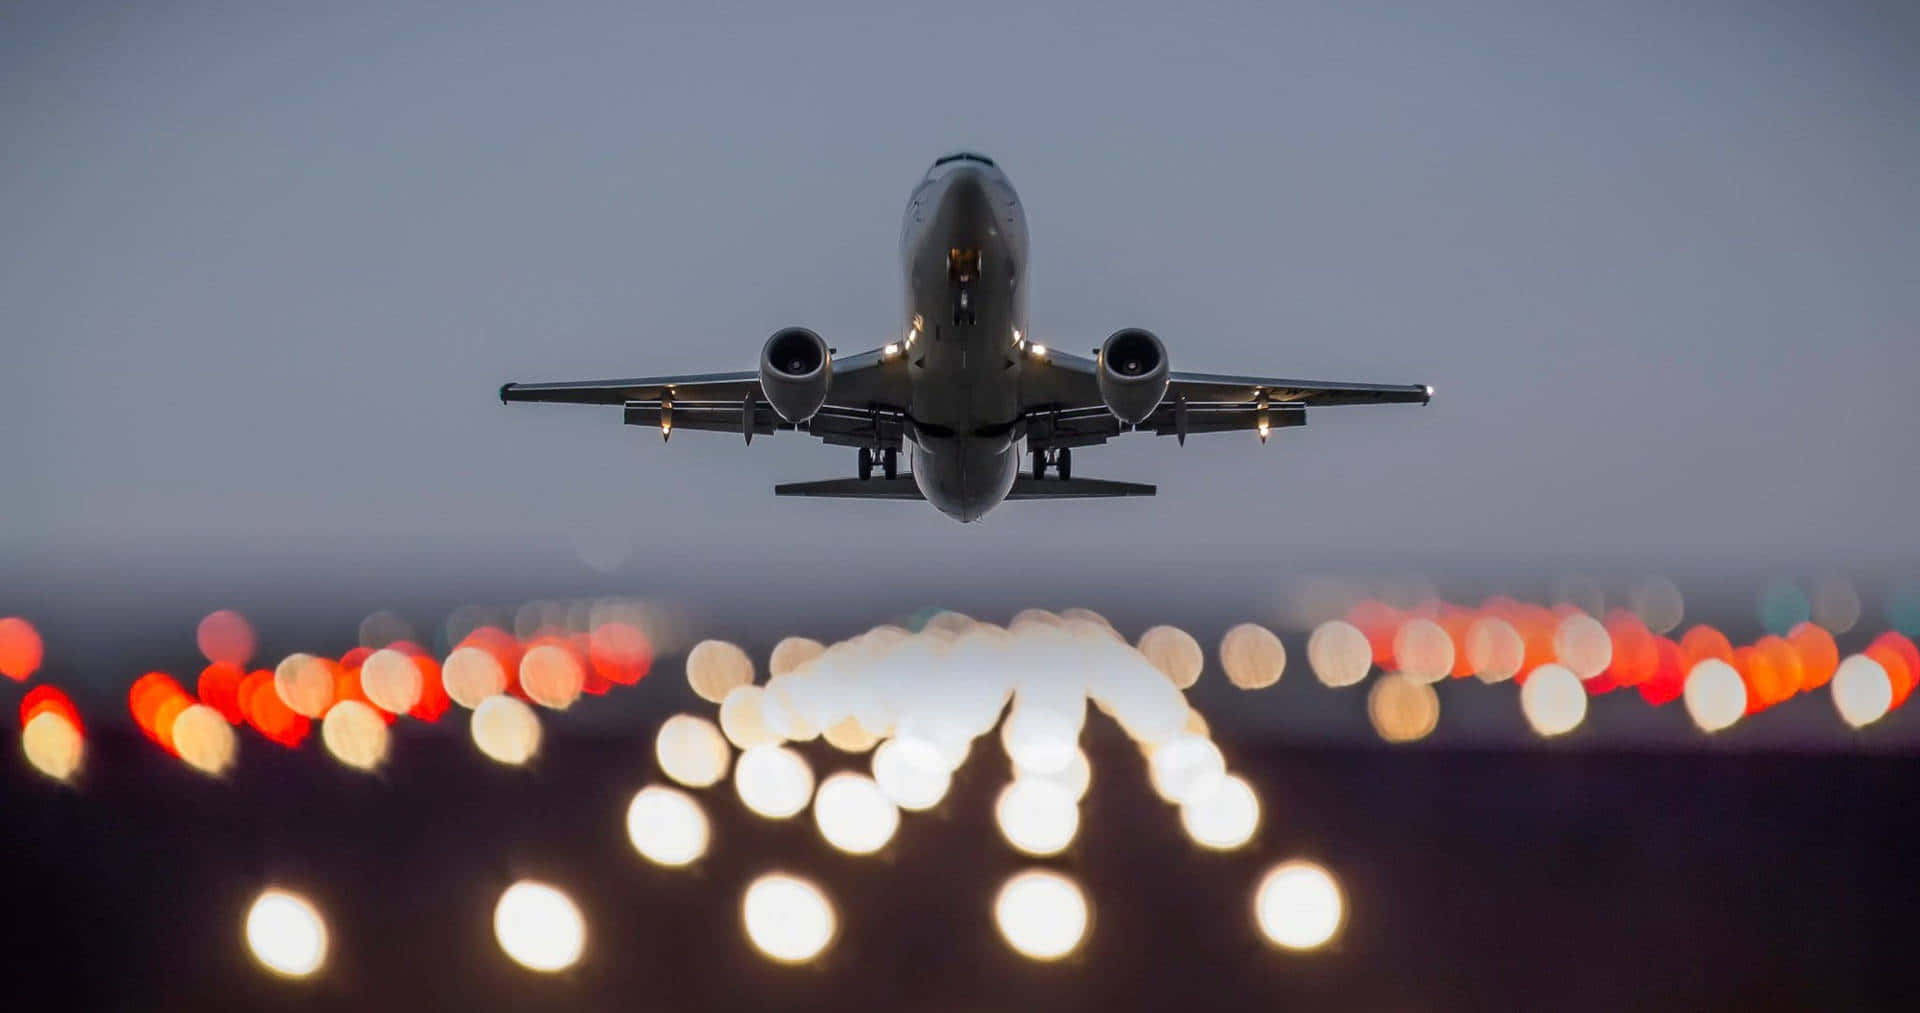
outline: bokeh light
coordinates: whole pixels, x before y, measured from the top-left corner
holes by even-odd
[[[1851,728],[1862,728],[1884,717],[1893,704],[1894,688],[1886,669],[1878,662],[1865,655],[1856,654],[1849,657],[1840,664],[1830,684],[1833,701],[1839,715]]]
[[[1411,742],[1424,738],[1434,730],[1439,719],[1440,705],[1436,689],[1430,684],[1416,681],[1400,673],[1389,672],[1383,674],[1374,681],[1367,698],[1367,711],[1370,722],[1381,739],[1391,743]]]
[[[769,677],[776,677],[788,674],[819,657],[825,648],[819,641],[804,637],[790,636],[778,641],[770,654],[768,664]]]
[[[1701,660],[1687,675],[1683,692],[1684,703],[1689,716],[1700,729],[1709,733],[1721,731],[1735,724],[1748,710],[1747,688],[1738,671],[1726,662],[1713,658]]]
[[[1573,671],[1562,665],[1549,663],[1532,671],[1521,688],[1520,694],[1522,711],[1529,724],[1537,734],[1549,737],[1570,732],[1581,724],[1587,712],[1587,691]]]
[[[0,673],[16,681],[25,681],[39,669],[44,657],[44,645],[38,632],[29,621],[21,617],[0,617]]]
[[[335,699],[337,686],[333,668],[324,660],[306,653],[295,653],[282,660],[274,671],[274,686],[283,703],[297,714],[313,719],[324,718]]]
[[[1287,949],[1301,951],[1316,949],[1326,944],[1338,933],[1345,920],[1345,905],[1342,891],[1331,873],[1317,864],[1300,859],[1277,865],[1264,876],[1255,891],[1254,910],[1257,925],[1264,936],[1273,943]]]
[[[576,963],[584,950],[586,939],[586,924],[578,908],[568,896],[557,888],[541,882],[522,880],[508,887],[499,899],[494,912],[494,931],[500,947],[514,961],[531,970],[546,973],[562,971]]]
[[[1769,633],[1784,634],[1795,626],[1812,619],[1812,606],[1807,594],[1794,582],[1782,578],[1768,582],[1758,597],[1757,606],[1759,622]]]
[[[706,852],[710,837],[709,822],[699,802],[686,792],[663,786],[647,786],[637,792],[627,809],[626,826],[630,841],[642,856],[657,864],[670,867],[685,866],[701,858]]]
[[[762,746],[778,744],[781,740],[773,730],[766,717],[765,691],[759,686],[745,684],[734,687],[726,693],[719,710],[719,725],[726,738],[737,748],[744,750]]]
[[[329,936],[325,922],[317,908],[303,896],[281,889],[267,889],[257,896],[247,915],[244,932],[247,945],[254,959],[270,971],[281,976],[297,978],[311,976],[323,966],[329,950]]]
[[[57,710],[44,708],[25,721],[21,735],[22,750],[30,765],[44,775],[58,781],[69,781],[77,772],[84,756],[84,737],[78,726]]]
[[[1555,631],[1554,642],[1556,657],[1560,664],[1582,680],[1594,679],[1611,665],[1613,653],[1611,638],[1605,626],[1591,615],[1583,613],[1572,613],[1562,618]]]
[[[1078,948],[1086,935],[1090,920],[1088,904],[1085,895],[1076,883],[1062,874],[1044,869],[1029,869],[1016,874],[1003,884],[994,901],[994,919],[1002,937],[1017,953],[1034,960],[1049,961],[1063,958]]]
[[[1272,685],[1280,679],[1284,671],[1286,652],[1283,644],[1272,631],[1256,623],[1243,623],[1230,628],[1224,635],[1218,647],[1222,669],[1231,683],[1242,689],[1259,689]]]
[[[398,650],[384,647],[372,652],[361,665],[361,688],[369,701],[382,710],[395,714],[409,713],[419,704],[423,693],[424,681],[422,673],[414,658]]]
[[[1465,646],[1468,666],[1475,676],[1485,683],[1503,682],[1516,676],[1526,661],[1527,642],[1513,624],[1500,616],[1488,615],[1477,619],[1468,627]]]
[[[585,685],[586,670],[579,656],[567,646],[551,642],[534,645],[522,655],[518,672],[520,686],[530,701],[553,710],[565,710],[579,698]]]
[[[196,628],[196,643],[201,653],[209,662],[244,667],[251,659],[256,648],[256,635],[250,622],[241,614],[232,610],[218,610],[201,619]]]
[[[1197,640],[1184,630],[1172,626],[1158,625],[1144,631],[1137,642],[1137,650],[1178,688],[1187,689],[1194,685],[1204,669],[1204,653]]]
[[[1630,607],[1652,634],[1666,634],[1680,625],[1685,616],[1684,599],[1678,587],[1669,579],[1658,575],[1641,580],[1629,592]]]
[[[1229,774],[1221,779],[1212,789],[1191,797],[1181,805],[1180,814],[1183,828],[1194,843],[1213,850],[1234,850],[1247,844],[1258,829],[1261,811],[1258,799],[1251,786],[1240,776]]]
[[[1309,666],[1321,683],[1331,687],[1354,686],[1364,680],[1371,669],[1373,657],[1372,648],[1365,634],[1357,627],[1343,620],[1333,619],[1318,624],[1310,635],[1307,649]]]
[[[372,705],[356,700],[341,700],[328,710],[322,722],[321,738],[329,753],[342,764],[362,770],[373,770],[385,761],[390,745],[390,737],[386,722]]]
[[[541,727],[538,717],[529,705],[514,697],[501,694],[486,698],[475,708],[470,721],[470,734],[475,744],[483,754],[499,763],[516,766],[525,764],[537,753],[541,740]]]
[[[808,962],[819,956],[833,940],[837,930],[837,918],[833,906],[823,891],[810,881],[783,873],[772,873],[761,876],[749,885],[742,899],[743,922],[748,939],[761,953],[778,962],[793,964]]]
[[[719,728],[710,721],[693,715],[680,714],[667,718],[656,734],[655,755],[661,769],[669,778],[688,787],[703,788],[716,784],[726,776],[731,759],[730,749]]]
[[[865,855],[879,851],[892,839],[900,824],[900,810],[873,779],[860,774],[842,771],[827,777],[818,787],[812,804],[816,825],[823,838],[836,849],[850,854]]]
[[[194,704],[181,712],[173,722],[172,737],[177,755],[189,765],[207,774],[220,775],[231,767],[236,758],[238,742],[232,727],[219,711],[205,704]]]
[[[1920,581],[1907,581],[1893,587],[1888,594],[1884,610],[1887,620],[1894,629],[1910,637],[1920,637]]]
[[[1169,802],[1179,803],[1215,788],[1226,773],[1224,759],[1219,749],[1210,740],[1197,735],[1183,734],[1174,737],[1154,748],[1149,758],[1150,781],[1156,793]]]
[[[1033,856],[1048,856],[1064,851],[1072,842],[1079,828],[1079,814],[1075,796],[1070,789],[1056,782],[1035,778],[1017,778],[1001,791],[994,806],[996,823],[1004,839],[1017,850]]]
[[[698,642],[686,657],[687,682],[701,698],[713,703],[720,703],[737,687],[750,685],[754,678],[754,668],[750,656],[738,646],[729,642],[709,639]]]
[[[736,792],[744,805],[755,814],[771,819],[785,819],[796,815],[806,807],[813,793],[814,781],[812,771],[800,754],[784,746],[766,745],[744,750],[736,763],[733,779]]]
[[[507,673],[500,660],[492,653],[482,647],[469,645],[457,648],[448,655],[442,667],[442,682],[449,698],[455,703],[469,710],[475,709],[487,698],[506,692],[508,685]]]
[[[1404,676],[1417,682],[1434,683],[1450,675],[1455,659],[1455,645],[1446,630],[1436,621],[1423,617],[1415,617],[1401,624],[1395,633],[1393,647],[1395,665]]]
[[[895,738],[882,743],[873,753],[872,762],[873,777],[885,794],[901,808],[912,811],[931,809],[945,797],[950,786],[951,771],[934,746],[921,740],[910,738]]]
[[[1831,575],[1816,581],[1810,601],[1810,620],[1835,635],[1842,635],[1852,630],[1862,615],[1862,602],[1853,582],[1843,576]]]

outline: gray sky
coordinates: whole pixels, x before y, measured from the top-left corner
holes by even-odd
[[[17,557],[182,539],[243,540],[265,566],[279,540],[507,543],[584,573],[574,548],[637,543],[627,575],[666,555],[794,591],[831,575],[933,585],[953,574],[1137,557],[1143,578],[1169,559],[1363,555],[1912,559],[1920,478],[1914,387],[1920,372],[1920,131],[1913,130],[1920,24],[1910,4],[1715,4],[1202,5],[807,4],[814,14],[729,4],[362,5],[12,3],[0,17],[0,405],[1,543]],[[880,344],[900,321],[897,222],[909,188],[933,156],[963,145],[991,153],[1011,174],[1032,220],[1034,337],[1081,350],[1123,325],[1155,329],[1177,368],[1435,384],[1432,408],[1326,409],[1262,449],[1250,436],[1122,440],[1076,460],[1079,474],[1160,483],[1158,500],[1006,506],[968,528],[915,504],[775,501],[773,483],[850,473],[853,455],[790,434],[754,442],[690,433],[666,445],[607,410],[498,406],[500,382],[748,368],[768,332],[805,323],[845,350]]]

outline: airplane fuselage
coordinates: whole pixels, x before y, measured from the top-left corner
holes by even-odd
[[[927,501],[962,522],[976,520],[1004,499],[1012,487],[1023,456],[1020,393],[1021,368],[1028,354],[1025,278],[1028,243],[1024,211],[1006,175],[985,158],[959,154],[937,162],[913,192],[906,213],[902,238],[907,320],[902,330],[912,389],[906,433],[914,480]]]

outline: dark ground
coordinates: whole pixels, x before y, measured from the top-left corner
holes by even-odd
[[[647,724],[629,737],[556,733],[532,770],[493,767],[449,724],[406,728],[383,775],[355,774],[310,747],[291,754],[247,737],[238,770],[224,783],[199,776],[123,730],[96,732],[77,788],[49,783],[16,757],[0,766],[8,845],[0,887],[8,1009],[352,1008],[357,1009],[1279,1009],[1914,1008],[1912,920],[1920,909],[1914,757],[1896,756],[1375,748],[1302,750],[1223,743],[1262,795],[1266,816],[1256,843],[1234,856],[1199,853],[1146,785],[1137,753],[1104,723],[1090,741],[1096,775],[1077,846],[1057,864],[1081,879],[1095,907],[1087,945],[1063,965],[1032,965],[1007,951],[990,922],[991,892],[1020,862],[996,837],[989,799],[1007,772],[997,750],[982,742],[940,810],[908,819],[882,857],[856,860],[827,850],[805,817],[777,825],[747,816],[726,787],[706,795],[716,845],[694,870],[657,870],[631,851],[621,822],[630,793],[653,777]],[[837,900],[843,934],[818,965],[780,968],[755,956],[738,925],[738,894],[754,875],[777,867],[816,877]],[[1250,920],[1250,890],[1268,864],[1296,855],[1326,863],[1347,890],[1349,922],[1333,947],[1301,956],[1264,946]],[[492,940],[491,911],[500,890],[520,875],[549,880],[572,893],[589,921],[589,951],[571,973],[543,978],[508,962]],[[327,914],[334,943],[328,966],[313,982],[278,981],[251,964],[240,931],[251,896],[268,883],[303,891]],[[809,753],[821,772],[851,763],[815,744]]]

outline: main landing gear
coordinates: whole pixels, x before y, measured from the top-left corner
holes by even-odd
[[[880,452],[879,461],[883,476],[888,479],[896,478],[898,473],[898,449],[888,448]],[[858,450],[858,476],[862,481],[871,479],[875,464],[875,453],[869,448],[863,447]]]
[[[1071,479],[1071,467],[1072,461],[1070,448],[1063,447],[1053,451],[1036,450],[1032,452],[1032,476],[1036,479],[1043,479],[1050,464],[1060,479]]]

